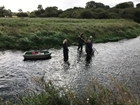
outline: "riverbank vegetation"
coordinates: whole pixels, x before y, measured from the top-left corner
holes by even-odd
[[[123,39],[127,39],[134,38],[140,35],[140,29],[139,31],[140,26],[139,24],[131,20],[119,19],[81,19],[53,18],[0,18],[0,49],[3,50],[7,49],[16,50],[21,50],[38,49],[42,49],[57,48],[61,47],[62,43],[62,42],[66,37],[68,40],[69,45],[71,45],[77,41],[77,36],[83,32],[85,38],[86,40],[89,36],[93,36],[94,40],[94,43],[99,43],[111,41],[117,41]]]
[[[35,8],[37,9],[30,12],[29,11],[25,12],[22,11],[22,8],[19,8],[18,11],[20,12],[13,12],[9,9],[7,10],[5,6],[0,6],[0,17],[22,17],[20,18],[26,17],[35,18],[33,17],[41,18],[39,17],[44,18],[52,17],[63,18],[67,18],[84,19],[121,19],[119,18],[126,19],[130,19],[135,21],[136,22],[140,23],[140,3],[135,4],[131,1],[126,2],[122,2],[118,4],[117,3],[114,7],[110,7],[109,5],[104,4],[100,2],[91,1],[87,1],[89,2],[85,3],[85,7],[72,7],[65,10],[58,9],[58,7],[56,6],[44,7],[40,4]]]
[[[42,91],[40,91],[40,93],[34,91],[32,92],[28,92],[26,96],[22,97],[18,96],[18,101],[14,105],[140,105],[140,100],[132,95],[131,91],[127,88],[118,82],[113,79],[111,87],[106,87],[96,81],[94,81],[87,85],[85,89],[82,94],[83,94],[82,97],[79,97],[74,91],[70,90],[67,86],[63,87],[58,86],[54,85],[53,81],[51,81],[45,82],[43,78],[39,79],[37,78],[36,80],[38,85],[40,86]],[[1,99],[1,105],[13,105],[13,104],[12,101],[8,101],[4,102]]]

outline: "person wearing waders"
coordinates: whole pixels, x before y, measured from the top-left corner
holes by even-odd
[[[83,46],[85,42],[84,37],[82,32],[81,35],[79,35],[77,39],[78,43],[78,47],[77,50],[80,51],[78,50],[82,51],[83,47]]]
[[[69,65],[70,65],[68,61],[69,56],[68,55],[69,50],[67,44],[67,40],[66,38],[63,42],[63,52],[64,62],[68,64]]]
[[[93,37],[91,36],[90,35],[89,39],[91,42],[91,47],[92,51],[91,49],[91,55],[95,56],[94,55],[93,44]]]
[[[85,49],[86,51],[86,60],[88,63],[91,59],[92,55],[92,42],[90,38],[89,38],[86,43]]]

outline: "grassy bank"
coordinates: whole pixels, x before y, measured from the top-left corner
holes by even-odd
[[[51,81],[45,82],[44,79],[40,78],[42,79],[40,80],[37,78],[36,80],[39,85],[42,89],[43,90],[39,93],[33,92],[28,92],[28,93],[25,97],[21,96],[23,97],[18,96],[19,101],[16,103],[14,105],[140,105],[140,100],[132,95],[129,89],[128,89],[124,86],[118,82],[113,79],[112,82],[112,86],[110,89],[108,86],[108,88],[100,84],[96,81],[94,81],[89,84],[87,84],[87,86],[83,92],[83,96],[82,98],[77,95],[77,94],[73,92],[67,87],[62,87],[54,85],[55,84]],[[5,101],[7,102],[1,101],[0,100],[1,105],[13,105],[13,104],[12,103],[11,101]]]
[[[122,39],[126,39],[133,38],[139,36],[140,30],[139,31],[140,25],[130,20],[116,19],[99,20],[91,19],[88,20],[84,19],[70,19],[50,18],[4,18],[0,18],[0,49],[13,49],[18,50],[39,49],[43,49],[50,48],[54,47],[57,48],[61,47],[62,42],[66,37],[68,40],[70,45],[76,42],[76,39],[78,35],[82,32],[84,32],[85,36],[85,38],[87,38],[91,35],[93,36],[94,40],[95,43],[113,41],[117,41]]]

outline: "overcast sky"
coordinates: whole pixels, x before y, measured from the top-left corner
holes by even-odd
[[[6,9],[11,9],[12,12],[16,12],[20,9],[21,9],[25,12],[30,11],[37,10],[38,5],[41,4],[45,10],[46,7],[54,6],[57,6],[59,10],[60,9],[65,10],[69,8],[78,7],[85,7],[86,3],[90,1],[92,1],[92,0],[0,0],[0,6],[5,6]],[[126,2],[131,1],[129,0],[94,0],[93,1],[103,3],[105,5],[109,5],[111,7],[116,6],[114,5],[124,2]],[[140,3],[140,0],[131,0],[134,3],[135,6],[138,3]]]

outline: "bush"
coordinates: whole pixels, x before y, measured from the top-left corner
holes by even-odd
[[[51,81],[45,82],[44,77],[40,78],[35,77],[33,78],[40,87],[40,93],[35,92],[27,92],[29,93],[25,95],[27,96],[18,96],[19,98],[19,103],[18,101],[17,105],[138,105],[140,104],[140,100],[134,97],[128,88],[112,78],[112,81],[110,86],[108,86],[108,87],[101,84],[97,81],[90,82],[86,87],[83,92],[81,97],[77,95],[73,92],[67,87],[62,87],[55,85],[54,85],[53,81]],[[13,104],[9,104],[7,105],[11,105]]]

